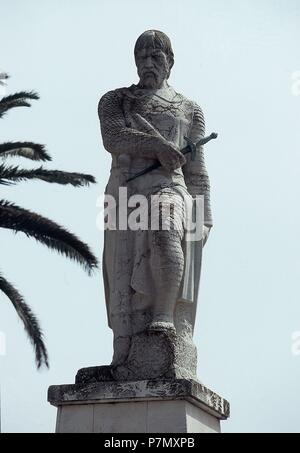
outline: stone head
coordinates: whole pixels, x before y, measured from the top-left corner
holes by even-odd
[[[134,50],[135,60],[140,81],[140,85],[146,88],[159,88],[164,81],[168,79],[174,62],[174,56],[170,40],[163,32],[156,30],[148,30],[141,34],[136,42]]]

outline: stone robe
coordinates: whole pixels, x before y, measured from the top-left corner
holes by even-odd
[[[184,135],[196,142],[204,135],[204,121],[202,111],[198,105],[179,94],[169,87],[167,97],[156,95],[144,95],[136,94],[136,86],[110,91],[99,100],[99,115],[104,146],[112,155],[112,163],[110,176],[105,192],[118,200],[120,187],[127,187],[129,197],[135,194],[143,194],[150,200],[151,195],[157,194],[171,201],[174,207],[173,218],[181,238],[181,244],[184,255],[184,273],[177,301],[189,305],[189,322],[192,331],[194,324],[201,265],[202,241],[186,241],[184,229],[185,211],[183,199],[200,195],[204,195],[204,224],[210,227],[212,223],[209,200],[209,181],[204,162],[203,152],[201,148],[197,149],[196,159],[192,162],[189,155],[186,165],[170,172],[162,167],[127,183],[127,179],[156,161],[151,153],[155,147],[155,137],[150,138],[137,120],[136,113],[144,118],[167,140],[181,149],[186,145]],[[151,305],[154,295],[151,268],[153,232],[149,230],[135,230],[105,230],[103,261],[103,274],[109,326],[121,336],[131,335],[144,330],[151,317]],[[138,152],[139,146],[146,150],[144,154]]]

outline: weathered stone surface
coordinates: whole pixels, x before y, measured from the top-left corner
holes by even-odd
[[[210,185],[205,163],[202,139],[205,133],[205,124],[202,110],[196,103],[176,91],[169,85],[168,80],[174,61],[174,56],[170,40],[163,32],[149,29],[138,38],[134,50],[139,79],[139,84],[116,89],[103,95],[99,102],[99,117],[104,148],[110,153],[112,160],[110,175],[105,191],[107,204],[112,198],[114,208],[105,212],[114,212],[114,221],[105,223],[103,260],[103,274],[108,323],[114,333],[114,352],[111,371],[114,379],[126,380],[162,378],[195,378],[197,354],[193,339],[201,266],[202,250],[208,236],[212,222],[210,210]],[[188,218],[197,211],[196,233],[191,239]],[[142,177],[131,179],[139,172],[153,164],[160,164],[153,171],[144,173]],[[164,332],[164,325],[176,331],[176,336]],[[160,336],[151,334],[154,329],[162,331]],[[189,151],[187,145],[193,149],[193,160]],[[125,213],[125,218],[120,222],[120,213]],[[132,220],[137,218],[141,219],[136,224]],[[95,370],[94,380],[99,371]]]
[[[149,380],[130,382],[111,381],[86,384],[78,384],[51,386],[48,391],[48,401],[55,406],[60,406],[74,404],[82,404],[87,405],[113,402],[138,401],[155,401],[184,399],[208,413],[219,419],[225,419],[229,417],[229,404],[226,400],[195,380],[176,379],[178,380]]]
[[[196,349],[190,337],[176,335],[175,330],[166,329],[158,331],[145,331],[133,336],[128,357],[126,361],[123,365],[109,366],[99,366],[84,368],[78,371],[75,382],[78,383],[88,383],[117,380],[124,381],[130,381],[150,379],[196,379]]]
[[[49,403],[58,407],[57,432],[220,432],[220,420],[229,417],[229,403],[196,380],[197,351],[193,341],[203,249],[212,225],[210,206],[210,184],[205,165],[203,146],[210,138],[203,139],[205,132],[204,117],[200,106],[178,93],[169,85],[168,80],[174,61],[174,56],[169,38],[164,33],[151,29],[139,37],[135,47],[135,59],[140,80],[138,84],[108,92],[99,100],[99,116],[104,147],[111,155],[112,163],[109,180],[106,186],[105,204],[112,199],[117,222],[106,226],[104,234],[103,274],[108,323],[114,334],[114,353],[111,365],[79,369],[74,385],[50,386],[48,394]],[[191,213],[195,220],[197,234],[192,239],[187,221]],[[155,164],[151,172],[143,172],[143,177],[135,178],[136,174],[150,165]],[[125,226],[119,215],[126,210]],[[201,199],[200,217],[198,210],[196,200]],[[157,227],[152,227],[152,220],[158,220]],[[135,221],[146,217],[145,224]],[[133,211],[137,201],[138,214]]]
[[[79,383],[84,384],[88,383],[99,382],[112,381],[113,379],[111,368],[110,366],[93,366],[95,367],[90,367],[79,369],[76,375],[75,382],[75,383]]]
[[[163,378],[173,366],[175,359],[175,338],[176,336],[174,332],[163,331],[157,332],[146,331],[132,337],[131,345],[128,357],[125,364],[114,367],[112,372],[114,379],[122,381],[126,380],[141,380],[148,379]]]

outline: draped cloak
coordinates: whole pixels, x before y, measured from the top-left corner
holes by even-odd
[[[186,241],[186,233],[184,229],[186,218],[186,206],[183,200],[190,200],[195,210],[196,206],[193,200],[196,195],[203,195],[204,224],[208,226],[212,226],[209,198],[209,181],[204,162],[203,149],[197,149],[196,159],[192,162],[189,155],[186,165],[173,171],[168,171],[162,167],[127,183],[127,179],[154,162],[144,157],[112,152],[112,164],[108,183],[104,193],[113,196],[116,201],[117,220],[120,208],[119,187],[126,187],[128,197],[137,194],[145,195],[149,201],[147,209],[151,207],[150,198],[154,194],[169,198],[174,206],[173,219],[181,235],[181,243],[184,256],[184,269],[182,281],[177,300],[194,304],[194,313],[196,309],[201,267],[202,251],[202,239]],[[153,291],[154,287],[151,270],[151,229],[133,231],[129,229],[123,230],[118,227],[114,230],[106,229],[104,233],[103,275],[109,327],[112,327],[114,317],[128,317],[128,313],[139,309],[132,303],[135,292],[149,301],[154,297]],[[134,114],[138,113],[145,119],[166,139],[180,149],[187,145],[183,137],[187,136],[195,142],[204,136],[204,121],[202,112],[199,106],[176,92],[170,87],[174,95],[171,99],[165,99],[157,95],[135,96],[133,86],[109,92],[99,101],[99,114],[104,144],[106,135],[112,136],[115,125],[113,118],[122,112],[125,127],[135,128]]]

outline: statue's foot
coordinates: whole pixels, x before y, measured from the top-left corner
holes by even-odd
[[[148,326],[147,330],[151,332],[154,331],[166,331],[174,333],[176,333],[176,331],[175,327],[173,323],[168,321],[152,321]]]
[[[75,380],[76,385],[77,384],[87,384],[97,382],[101,382],[112,381],[113,379],[112,370],[111,366],[95,366],[93,367],[88,367],[78,370]]]

